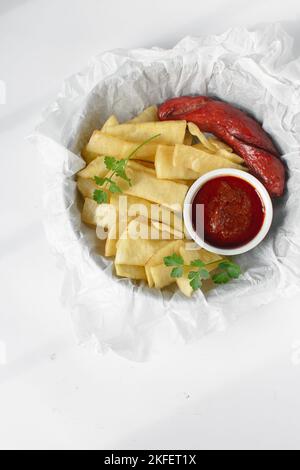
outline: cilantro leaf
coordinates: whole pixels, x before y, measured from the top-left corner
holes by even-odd
[[[122,190],[115,182],[111,181],[110,180],[109,191],[112,193],[120,193],[124,192]]]
[[[95,183],[99,186],[103,186],[106,182],[106,178],[100,178],[97,176],[95,176],[94,179]]]
[[[206,280],[210,279],[210,274],[208,270],[206,269],[200,269],[199,272],[200,277],[202,280]]]
[[[196,260],[192,262],[191,265],[193,267],[197,267],[201,268],[206,266],[205,263],[200,260]]]
[[[238,266],[232,266],[228,268],[227,271],[229,275],[232,279],[238,279],[240,277],[241,273],[241,268]]]
[[[99,204],[107,203],[108,201],[108,195],[105,191],[101,190],[95,190],[93,194],[93,199]]]
[[[190,285],[192,287],[193,291],[196,291],[202,287],[202,283],[199,276],[197,276],[192,279],[191,278]]]
[[[213,276],[212,279],[215,284],[226,284],[231,281],[229,280],[231,279],[228,273],[224,271],[224,272],[219,273]]]
[[[169,267],[176,266],[182,266],[184,265],[184,261],[182,257],[176,254],[171,255],[173,256],[169,256],[164,258],[164,262],[165,266]]]
[[[127,175],[125,169],[126,165],[126,161],[124,160],[121,160],[115,170],[115,174],[119,177],[123,179],[128,182],[131,187],[131,180]]]
[[[188,277],[188,279],[193,280],[191,279],[195,279],[194,278],[199,276],[199,273],[194,271],[190,271],[192,272],[189,272]]]
[[[104,158],[104,162],[107,169],[113,171],[115,170],[117,163],[118,165],[118,160],[116,158],[107,156]]]
[[[181,278],[183,276],[184,270],[183,272],[183,267],[177,267],[173,269],[171,273],[171,277],[174,278]]]

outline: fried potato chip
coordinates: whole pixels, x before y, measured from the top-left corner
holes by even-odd
[[[112,127],[106,128],[106,134],[131,142],[140,143],[146,141],[155,135],[159,136],[155,139],[155,143],[159,144],[170,145],[181,144],[184,142],[186,129],[186,121],[165,121],[163,122],[146,122],[134,124],[127,123]]]
[[[101,130],[102,132],[106,132],[105,131],[107,127],[111,127],[119,125],[119,120],[118,122],[117,118],[113,115],[109,117],[103,126]]]
[[[152,122],[156,122],[159,120],[158,117],[158,110],[157,106],[153,106],[146,108],[144,111],[135,118],[127,122],[130,123],[135,123]]]
[[[197,148],[181,145],[176,145],[173,157],[173,162],[175,166],[184,166],[198,173],[200,176],[214,170],[226,168],[233,168],[241,170],[245,168],[227,159],[196,149]]]
[[[174,253],[179,254],[179,249],[185,244],[181,239],[176,241],[172,241],[166,245],[166,246],[159,250],[150,258],[145,267],[146,274],[148,282],[150,288],[154,286],[154,280],[151,272],[151,268],[155,266],[162,265],[165,257],[173,255]],[[175,281],[170,275],[169,271],[169,278],[170,284]]]
[[[82,178],[93,178],[97,176],[101,178],[106,176],[108,172],[108,170],[104,162],[105,158],[104,156],[99,156],[94,160],[85,168],[78,173],[78,176]]]
[[[164,146],[158,146],[155,158],[155,164],[156,174],[158,179],[177,180],[189,180],[194,181],[199,178],[199,174],[193,171],[186,168],[182,165],[178,166],[173,166],[173,161],[174,147]]]
[[[86,162],[89,163],[99,156],[103,155],[112,156],[118,158],[126,158],[137,149],[138,144],[134,142],[126,141],[110,135],[102,133],[101,131],[95,131],[86,147],[82,150],[82,155]],[[156,152],[158,143],[151,142],[140,149],[137,152],[133,157],[134,160],[142,160],[154,162]]]
[[[77,187],[79,191],[85,199],[86,198],[93,199],[94,191],[100,188],[97,186],[93,179],[90,179],[79,177],[77,181]],[[108,200],[111,194],[106,191],[108,195]]]
[[[141,266],[120,265],[116,264],[115,267],[117,276],[134,280],[147,280],[146,277],[145,268]]]
[[[189,131],[192,136],[196,137],[205,148],[213,152],[215,151],[215,147],[214,146],[209,140],[200,130],[198,126],[193,123],[189,122],[187,125]]]
[[[96,218],[96,213],[98,206],[97,202],[91,199],[87,198],[86,197],[84,204],[82,212],[82,221],[87,224],[96,226],[97,225]]]

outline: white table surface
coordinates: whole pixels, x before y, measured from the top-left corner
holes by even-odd
[[[142,364],[130,363],[112,354],[102,357],[77,346],[73,333],[69,313],[62,308],[59,298],[62,281],[62,274],[44,236],[42,222],[41,167],[29,143],[24,140],[34,127],[42,111],[55,97],[64,78],[82,68],[91,56],[102,51],[118,47],[173,46],[182,36],[221,32],[233,25],[255,26],[268,21],[279,21],[296,38],[295,48],[300,55],[300,4],[298,0],[253,0],[249,2],[238,0],[151,0],[109,0],[0,0],[0,79],[7,84],[7,103],[0,106],[0,143],[1,165],[0,206],[1,213],[0,254],[0,339],[7,347],[7,365],[0,365],[0,448],[24,449],[193,449],[300,448],[300,330],[299,297],[289,301],[280,301],[248,313],[227,331],[209,336],[197,344],[173,352],[152,363]]]

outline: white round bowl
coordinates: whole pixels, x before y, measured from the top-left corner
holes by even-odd
[[[258,246],[264,239],[267,235],[271,227],[273,219],[273,205],[269,193],[259,180],[253,176],[243,171],[232,169],[222,169],[209,172],[198,179],[191,187],[187,194],[184,205],[184,222],[189,235],[201,248],[205,248],[207,251],[221,255],[232,256],[239,255],[248,252]],[[264,222],[260,231],[256,237],[248,243],[238,248],[231,248],[229,249],[216,247],[206,242],[204,237],[195,232],[192,221],[192,205],[195,197],[201,188],[209,181],[222,176],[230,176],[237,177],[244,180],[249,183],[255,188],[261,199],[265,208],[265,217]]]

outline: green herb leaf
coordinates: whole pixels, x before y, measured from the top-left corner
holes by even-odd
[[[122,190],[115,182],[111,181],[110,183],[109,190],[110,192],[115,194],[116,193],[120,193],[124,192]]]
[[[116,158],[107,156],[104,159],[104,161],[105,165],[108,170],[114,171],[119,161]]]
[[[165,266],[169,267],[176,266],[182,266],[184,265],[184,261],[182,257],[176,254],[171,255],[173,256],[169,256],[164,258],[164,262]]]
[[[193,267],[197,267],[201,268],[206,266],[205,263],[200,260],[196,260],[192,262],[191,265]]]
[[[103,186],[106,182],[106,178],[100,178],[96,176],[94,178],[95,183],[99,186]]]
[[[200,269],[199,273],[200,277],[202,280],[206,280],[210,279],[211,276],[210,275],[209,271],[206,269]]]
[[[196,291],[202,287],[202,283],[199,276],[197,276],[190,281],[190,286],[192,287],[193,291]]]
[[[183,272],[183,267],[177,267],[173,269],[171,273],[171,277],[174,278],[181,278],[183,276],[184,270]]]
[[[101,190],[95,190],[93,195],[93,199],[99,204],[107,203],[108,201],[108,195],[105,191]]]
[[[241,273],[241,269],[239,265],[233,262],[229,261],[225,261],[225,262],[220,263],[219,268],[226,271],[232,280],[233,279],[237,279],[240,277]]]
[[[199,277],[199,273],[194,271],[190,271],[192,272],[189,272],[188,277],[188,279],[192,280],[193,279],[196,277]]]
[[[231,279],[228,273],[226,272],[222,272],[213,276],[212,279],[215,284],[227,284]]]
[[[125,169],[125,160],[121,162],[120,161],[120,166],[117,167],[115,171],[115,174],[119,177],[126,181],[131,187],[131,180],[127,175]],[[124,165],[123,163],[124,161]]]

